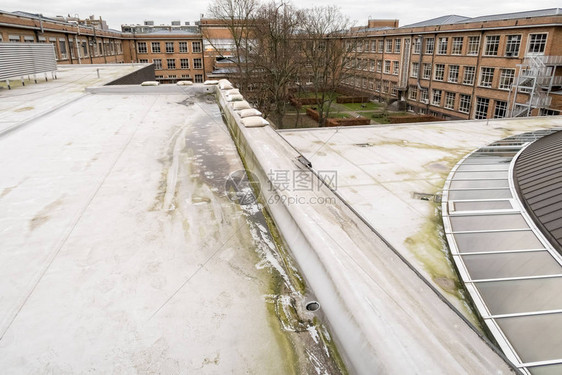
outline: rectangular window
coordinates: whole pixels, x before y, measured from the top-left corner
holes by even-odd
[[[431,77],[431,70],[432,72],[431,64],[429,63],[424,63],[423,66],[422,78],[425,79],[430,79]]]
[[[480,36],[469,36],[468,39],[468,49],[467,54],[470,55],[478,55],[479,53]]]
[[[179,52],[182,53],[187,53],[188,51],[188,47],[187,42],[179,42]]]
[[[489,99],[487,98],[483,98],[477,97],[476,105],[475,118],[476,119],[486,119],[489,105]]]
[[[367,78],[362,78],[362,86],[363,88],[367,88],[368,81]]]
[[[533,54],[543,54],[545,50],[547,38],[547,34],[530,34],[528,53]]]
[[[160,53],[161,51],[160,46],[160,42],[153,42],[152,41],[151,46],[152,53]]]
[[[201,51],[201,42],[192,42],[192,49],[193,53],[200,53]]]
[[[418,91],[416,86],[410,86],[409,91],[409,99],[413,100],[417,100],[417,95]]]
[[[172,42],[166,42],[165,45],[166,49],[166,53],[174,53],[174,43]]]
[[[385,60],[384,65],[384,73],[390,73],[391,66],[391,62],[389,60]]]
[[[375,60],[371,60],[373,59],[369,60],[369,70],[372,72],[376,71],[375,70]]]
[[[190,78],[190,75],[188,74],[183,74],[182,73],[181,78]]]
[[[139,63],[148,63],[148,59],[139,59]]]
[[[378,43],[378,53],[383,53],[384,47],[384,42],[383,40],[379,40]]]
[[[412,64],[410,76],[414,78],[416,78],[418,77],[419,69],[419,63],[417,62],[413,62]]]
[[[374,40],[372,41],[371,42],[371,50],[372,52],[376,52],[376,41]]]
[[[510,90],[514,80],[515,69],[501,69],[500,72],[500,77],[499,88],[501,89],[505,89]]]
[[[435,64],[434,79],[435,80],[439,81],[443,81],[444,79],[445,64]]]
[[[414,39],[414,48],[413,53],[415,54],[419,54],[421,51],[421,38],[417,37],[415,38]]]
[[[20,36],[14,35],[9,35],[9,42],[13,43],[17,43],[20,42]]]
[[[459,72],[459,66],[457,65],[450,65],[449,67],[448,82],[456,83],[458,82]]]
[[[486,87],[490,87],[492,86],[494,73],[495,68],[486,67],[482,67],[480,75],[479,86]]]
[[[453,37],[452,42],[452,49],[451,54],[456,55],[460,55],[462,54],[463,42],[464,38],[462,37]]]
[[[508,35],[506,41],[506,47],[505,56],[508,57],[518,57],[520,48],[521,39],[521,35]]]
[[[177,78],[176,77],[176,75],[168,75],[168,78],[173,79]]]
[[[176,69],[175,59],[167,59],[167,69]]]
[[[387,39],[386,42],[386,47],[385,52],[388,53],[392,53],[392,39]]]
[[[61,59],[66,59],[67,57],[67,51],[66,44],[64,40],[59,40],[59,48]]]
[[[507,109],[507,102],[503,101],[496,101],[495,103],[494,116],[493,118],[502,118],[506,117]]]
[[[486,42],[484,55],[489,56],[497,56],[499,47],[500,38],[499,34],[495,36],[487,36],[486,38]]]
[[[456,93],[450,92],[446,92],[445,103],[444,107],[448,109],[454,109],[455,100],[456,96]]]
[[[358,43],[357,41],[356,47],[356,51],[361,52],[363,51],[363,44],[360,40]]]
[[[472,85],[474,84],[475,76],[475,67],[473,66],[467,66],[464,68],[463,83],[463,84],[468,85]]]
[[[394,61],[393,64],[393,74],[398,75],[399,73],[399,61]]]
[[[88,49],[87,44],[84,40],[82,43],[83,56],[88,57],[89,53],[88,55]]]
[[[153,63],[154,63],[156,71],[157,70],[161,70],[162,68],[162,60],[160,59],[153,59]]]
[[[397,84],[396,82],[392,82],[390,83],[391,91],[391,95],[396,96],[397,96],[398,91],[397,90]]]
[[[375,90],[376,92],[380,92],[381,90],[381,82],[380,80],[376,80],[375,83]]]
[[[434,50],[434,38],[427,38],[425,42],[425,53],[428,54],[433,54]]]
[[[400,53],[401,51],[401,39],[395,39],[395,47],[394,52],[396,53]]]
[[[439,106],[441,105],[442,90],[435,89],[433,90],[432,101],[432,105]]]
[[[465,113],[469,113],[470,109],[471,99],[471,95],[460,94],[459,107],[459,112]]]
[[[193,68],[196,69],[201,69],[203,68],[202,63],[202,59],[200,58],[196,58],[194,59],[193,60]]]
[[[378,72],[382,72],[382,60],[377,60],[376,63],[376,71]]]
[[[146,42],[137,42],[137,47],[138,53],[147,53],[147,46]]]
[[[445,55],[443,54],[447,54],[448,44],[448,38],[446,37],[440,37],[438,41],[438,54]]]
[[[180,59],[180,65],[181,69],[189,69],[189,59],[185,58],[181,58],[183,59]]]
[[[428,89],[424,88],[421,88],[420,91],[420,102],[427,103],[428,103]]]

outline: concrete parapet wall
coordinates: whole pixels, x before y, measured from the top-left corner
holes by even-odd
[[[261,186],[261,198],[302,271],[308,286],[315,294],[337,344],[351,373],[365,374],[382,373],[398,374],[415,373],[511,373],[512,369],[452,307],[392,247],[328,186],[320,182],[318,171],[306,167],[297,161],[300,154],[269,126],[258,128],[245,128],[227,103],[222,92],[217,89],[217,99],[223,111],[225,120],[247,169],[255,175]],[[274,181],[270,180],[272,171],[285,171],[289,173],[311,172],[318,189],[311,191],[297,191],[274,188]]]

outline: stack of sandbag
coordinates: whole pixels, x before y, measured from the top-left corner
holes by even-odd
[[[262,117],[262,113],[256,109],[252,108],[248,102],[243,98],[238,89],[235,89],[229,80],[224,79],[218,80],[218,86],[224,95],[225,99],[231,106],[234,111],[240,118],[242,124],[246,127],[262,127],[270,124],[269,122]]]

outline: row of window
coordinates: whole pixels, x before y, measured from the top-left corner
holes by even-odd
[[[177,80],[178,76],[174,74],[170,74],[165,77],[162,75],[155,75],[155,79],[158,80]],[[203,83],[203,75],[201,74],[195,74],[194,77],[194,82],[197,83]],[[190,80],[191,76],[188,74],[182,74],[180,78],[186,80],[184,79]]]
[[[103,41],[99,39],[95,40],[91,39],[74,40],[73,38],[69,38],[68,43],[65,38],[48,37],[39,36],[38,41],[40,43],[49,43],[54,45],[57,58],[57,60],[65,60],[69,58],[69,52],[72,59],[103,56],[118,55],[123,53],[122,43],[118,40],[109,39]],[[36,39],[32,36],[9,35],[9,42],[20,43],[22,38],[25,43],[34,43]],[[0,42],[2,42],[2,34],[0,34]]]
[[[479,55],[480,49],[480,36],[474,36],[440,37],[436,40],[432,37],[423,38],[424,50],[424,54],[432,54],[445,55],[449,54],[454,55]],[[521,33],[512,35],[490,35],[485,37],[485,43],[483,53],[484,56],[493,56],[518,57],[520,52],[522,37]],[[368,40],[358,42],[356,50],[359,52],[396,53],[400,53],[401,49],[402,39]],[[529,38],[527,50],[527,54],[541,54],[545,52],[548,33],[536,33],[534,34],[529,34]],[[413,54],[420,54],[422,50],[422,37],[415,37],[413,45]],[[504,47],[500,55],[500,46],[501,38],[504,38]]]
[[[511,89],[515,75],[515,69],[507,68],[481,67],[478,82],[479,87],[492,88],[495,73],[498,69],[500,75],[498,88],[507,90]],[[448,71],[446,72],[446,64],[435,64],[433,71],[433,80],[438,81],[444,81],[452,83],[459,83],[461,66],[457,65],[448,65]],[[460,82],[465,85],[474,85],[476,73],[476,66],[463,66],[462,79]],[[431,79],[432,75],[432,67],[430,63],[422,63],[421,79]],[[418,78],[420,66],[418,62],[413,62],[410,76],[413,78]]]
[[[352,62],[352,67],[357,70],[361,70],[375,72],[373,71],[381,72],[383,68],[383,60],[365,59],[354,59]],[[400,67],[400,62],[396,61],[384,60],[384,73],[398,75]]]
[[[162,42],[150,42],[151,52],[154,53],[162,53]],[[175,42],[164,42],[164,51],[167,53],[175,53],[176,49]],[[178,44],[178,53],[189,53],[188,45],[188,41],[179,41]],[[148,42],[137,42],[137,53],[148,53]],[[201,43],[202,42],[198,41],[191,42],[192,47],[191,51],[194,53],[201,53]]]
[[[173,69],[178,69],[178,65],[176,63],[176,59],[166,59],[166,68],[163,68],[162,62],[163,63],[162,59],[152,59],[155,66],[155,70],[159,70],[166,69],[170,70]],[[190,69],[190,63],[188,58],[180,58],[179,69]],[[193,69],[203,69],[202,58],[193,58]],[[149,59],[139,59],[139,63],[149,63]]]
[[[439,89],[432,89],[431,105],[436,106],[442,106],[446,109],[455,110],[459,112],[468,114],[470,111],[472,96],[467,94],[458,94],[454,92],[446,92],[443,98],[443,91]],[[476,97],[476,105],[474,119],[487,119],[490,100],[489,98]],[[427,88],[423,88],[420,90],[415,86],[410,86],[408,98],[411,100],[418,100],[418,90],[419,92],[419,101],[423,103],[428,103],[429,101]],[[496,100],[495,103],[493,118],[502,118],[507,116],[507,102]],[[457,95],[459,95],[458,106],[457,105]]]
[[[470,114],[472,99],[472,95],[463,94],[435,89],[431,89],[431,101],[430,103],[429,91],[426,87],[418,90],[418,86],[410,86],[408,90],[408,99],[435,106],[441,107],[466,114]],[[397,96],[397,83],[386,80],[370,80],[365,77],[350,77],[344,82],[349,85],[393,96]],[[489,98],[476,97],[476,106],[474,114],[474,119],[487,119],[490,101]],[[507,116],[507,101],[495,100],[493,118],[502,118]]]

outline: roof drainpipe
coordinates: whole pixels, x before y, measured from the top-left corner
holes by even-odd
[[[423,52],[423,35],[419,34],[418,37],[420,45],[420,49],[418,66],[417,83],[418,90],[421,90],[422,88],[420,82],[420,76],[422,64]]]

